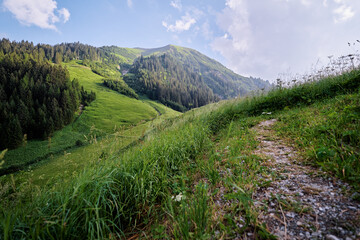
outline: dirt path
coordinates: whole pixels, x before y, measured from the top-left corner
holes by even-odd
[[[267,159],[267,165],[273,171],[269,175],[260,177],[270,181],[269,186],[258,189],[253,196],[255,206],[260,210],[259,220],[265,223],[270,232],[282,239],[327,239],[331,240],[342,239],[346,240],[355,239],[360,239],[360,203],[351,200],[343,195],[344,190],[348,190],[349,186],[341,181],[326,177],[324,173],[317,169],[307,166],[302,165],[299,157],[294,149],[288,146],[280,139],[274,137],[275,135],[271,128],[277,120],[273,119],[259,123],[254,129],[257,133],[257,138],[260,144],[255,153],[255,154]]]

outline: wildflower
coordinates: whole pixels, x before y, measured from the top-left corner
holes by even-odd
[[[174,201],[179,202],[183,199],[185,199],[185,196],[182,195],[182,193],[177,194],[179,195],[173,196],[171,197]]]

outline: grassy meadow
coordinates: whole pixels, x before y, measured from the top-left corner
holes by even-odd
[[[79,82],[87,88],[97,89],[97,101],[80,116],[85,126],[93,120],[96,127],[112,135],[90,145],[59,157],[56,161],[59,165],[46,166],[23,174],[22,179],[31,179],[31,174],[38,176],[50,174],[58,169],[69,167],[68,175],[51,178],[41,187],[11,175],[5,181],[1,181],[0,230],[3,239],[74,239],[78,238],[97,239],[149,238],[154,239],[204,239],[217,238],[230,239],[250,231],[259,239],[275,239],[257,219],[260,212],[254,205],[251,197],[256,188],[270,184],[259,175],[267,175],[276,177],[265,161],[251,152],[258,144],[252,127],[264,119],[278,118],[275,129],[279,136],[287,136],[287,140],[298,148],[307,163],[323,168],[327,173],[350,183],[354,191],[359,191],[360,164],[359,160],[360,132],[360,70],[355,70],[336,76],[330,76],[317,81],[310,81],[285,88],[280,86],[267,93],[236,100],[224,101],[192,110],[175,118],[165,119],[167,113],[162,105],[144,99],[134,103],[127,111],[131,112],[138,103],[147,110],[141,115],[133,114],[132,122],[145,117],[149,120],[162,113],[159,118],[137,125],[136,134],[126,129],[118,134],[111,132],[110,119],[122,120],[119,115],[100,109],[109,122],[96,124],[100,115],[94,108],[116,106],[115,92],[109,94],[96,83],[101,80]],[[124,139],[132,134],[139,137],[136,144],[124,148]],[[70,72],[81,75],[86,69],[69,65]],[[77,164],[75,158],[87,163],[79,170],[70,166]],[[229,205],[216,204],[221,196],[230,201]],[[172,118],[177,114],[170,112]],[[32,178],[34,182],[40,180]]]
[[[121,148],[125,147],[139,138],[146,132],[150,130],[155,123],[159,123],[165,119],[177,116],[179,113],[159,103],[153,102],[148,99],[136,100],[120,94],[107,88],[102,85],[102,77],[94,73],[87,67],[81,65],[81,61],[66,63],[71,79],[76,78],[86,91],[95,91],[97,96],[96,100],[81,113],[77,113],[73,123],[59,131],[55,132],[53,136],[45,140],[37,140],[25,141],[22,147],[7,152],[4,158],[4,163],[0,173],[15,172],[23,169],[27,166],[31,165],[30,170],[38,165],[49,165],[56,169],[64,169],[64,167],[60,167],[53,163],[74,152],[81,152],[88,151],[93,147],[89,146],[83,147],[83,145],[91,144],[105,138],[106,142],[110,138],[116,135],[121,136],[121,140],[117,147]],[[69,170],[60,171],[49,171],[49,178],[55,173],[61,174]],[[76,164],[87,162],[74,157]],[[158,115],[160,109],[162,116]]]

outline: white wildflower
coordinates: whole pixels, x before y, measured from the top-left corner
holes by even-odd
[[[185,196],[182,195],[182,193],[177,194],[179,195],[173,196],[171,197],[173,200],[179,202],[183,199],[185,199]]]

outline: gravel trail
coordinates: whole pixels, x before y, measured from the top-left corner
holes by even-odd
[[[265,223],[269,231],[280,239],[325,239],[334,240],[338,239],[351,240],[360,239],[360,203],[352,200],[342,193],[350,188],[347,184],[339,180],[327,177],[321,170],[307,166],[301,165],[301,161],[294,148],[286,144],[280,139],[274,137],[275,135],[271,128],[276,121],[276,119],[260,122],[254,129],[257,133],[257,138],[260,143],[254,154],[258,155],[267,160],[266,164],[272,172],[267,175],[259,176],[265,180],[269,180],[269,185],[260,188],[253,194],[253,198],[255,206],[260,209],[259,220]]]

